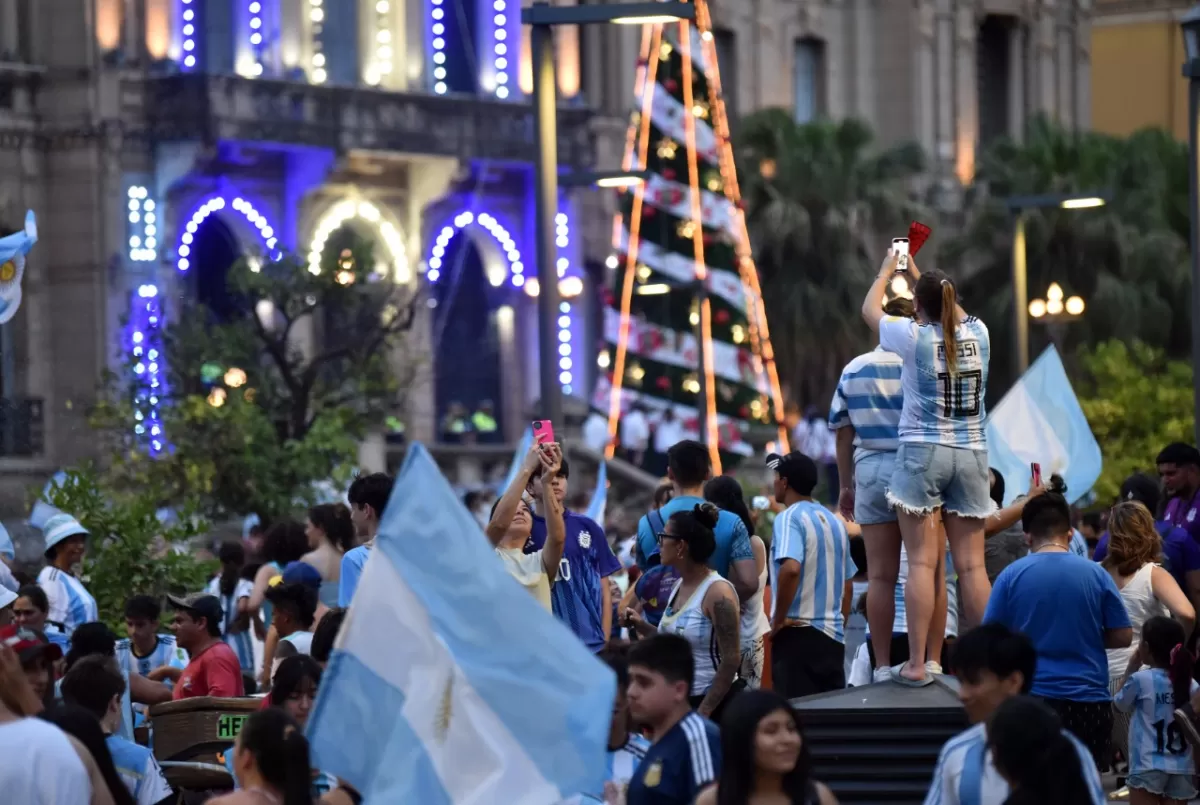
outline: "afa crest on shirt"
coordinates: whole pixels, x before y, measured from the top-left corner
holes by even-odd
[[[585,549],[589,549],[592,543],[592,537],[590,531],[584,529],[579,532],[577,539],[581,548]]]
[[[657,787],[661,783],[662,777],[662,762],[655,760],[648,768],[643,777],[643,783],[646,787],[651,788]]]

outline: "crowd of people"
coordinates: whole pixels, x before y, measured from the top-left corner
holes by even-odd
[[[637,440],[623,449],[661,457],[666,482],[627,545],[615,543],[601,524],[567,507],[571,468],[559,443],[532,444],[491,509],[477,513],[500,566],[614,672],[618,685],[611,718],[605,786],[575,794],[568,802],[637,805],[836,804],[835,794],[817,779],[796,698],[868,683],[918,689],[950,674],[972,726],[944,744],[926,803],[1093,803],[1106,801],[1100,772],[1119,772],[1135,805],[1184,802],[1196,796],[1192,752],[1200,747],[1200,702],[1192,664],[1200,576],[1200,450],[1170,444],[1154,459],[1159,478],[1132,476],[1108,513],[1078,518],[1055,478],[1005,506],[1004,478],[988,467],[984,409],[990,348],[987,327],[961,309],[952,280],[907,262],[913,299],[886,297],[898,264],[890,253],[863,303],[864,323],[879,335],[879,346],[846,365],[825,421],[834,459],[797,450],[765,457],[774,484],[765,506],[748,506],[739,480],[714,476],[707,446],[684,437],[656,446]],[[126,638],[112,633],[78,573],[91,535],[71,514],[56,515],[43,528],[46,565],[33,581],[0,564],[0,752],[0,789],[29,804],[172,803],[175,796],[152,751],[134,739],[154,704],[196,697],[260,697],[262,704],[221,757],[235,791],[213,801],[228,805],[341,805],[363,801],[353,785],[313,768],[304,731],[338,634],[373,550],[394,483],[378,472],[356,478],[342,503],[312,507],[305,523],[277,521],[250,538],[214,546],[221,569],[204,589],[162,600],[133,589],[123,612]],[[836,505],[813,498],[822,477],[836,488]],[[170,633],[161,630],[164,605],[173,617]]]

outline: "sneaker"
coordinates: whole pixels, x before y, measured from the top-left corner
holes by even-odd
[[[874,683],[881,683],[890,682],[891,680],[890,668],[886,667],[874,669],[872,681]]]
[[[1200,752],[1200,732],[1195,721],[1196,715],[1190,703],[1174,710],[1174,721],[1195,752]]]
[[[943,669],[939,662],[930,660],[926,662],[925,667],[928,674],[943,675]]]

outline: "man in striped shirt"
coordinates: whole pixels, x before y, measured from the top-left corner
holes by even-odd
[[[774,689],[789,699],[843,688],[845,684],[844,657],[844,622],[849,610],[852,587],[850,580],[858,571],[850,555],[849,538],[844,524],[830,511],[810,497],[817,482],[817,467],[811,458],[794,451],[786,456],[768,455],[767,463],[775,472],[774,492],[776,501],[788,507],[775,518],[769,565],[772,591],[772,672]]]
[[[857,356],[843,370],[830,407],[829,427],[835,430],[839,476],[842,480],[838,498],[841,515],[861,525],[867,556],[868,580],[867,610],[868,633],[871,637],[871,653],[875,660],[874,682],[886,682],[890,677],[892,634],[891,625],[896,618],[896,598],[900,568],[901,536],[897,515],[885,497],[899,444],[899,425],[903,406],[902,357],[877,346],[873,351]],[[899,297],[884,305],[886,315],[913,318],[915,309],[911,300]]]
[[[947,741],[940,753],[932,784],[925,800],[925,805],[1002,805],[1010,795],[1009,785],[997,770],[987,743],[986,724],[1000,704],[1010,697],[1030,694],[1037,663],[1037,654],[1031,640],[999,623],[989,623],[968,632],[960,637],[953,649],[953,663],[959,683],[959,697],[973,726]],[[1101,805],[1106,799],[1097,767],[1088,749],[1068,731],[1067,735],[1076,750],[1094,805]]]

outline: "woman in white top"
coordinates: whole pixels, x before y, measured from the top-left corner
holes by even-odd
[[[43,528],[46,564],[39,573],[37,582],[45,592],[49,603],[48,620],[60,625],[68,638],[80,624],[99,620],[97,602],[86,589],[74,571],[82,562],[86,552],[86,543],[89,533],[74,517],[66,514],[57,514],[48,519]]]
[[[625,614],[626,624],[634,627],[640,634],[649,635],[656,631],[677,634],[686,638],[692,646],[694,673],[691,695],[692,705],[701,715],[718,723],[725,705],[732,699],[741,659],[739,602],[732,584],[706,565],[716,546],[714,531],[720,512],[712,503],[705,502],[688,511],[678,511],[670,516],[658,538],[662,565],[673,567],[680,576],[670,594],[668,604],[656,629],[630,608]]]
[[[1186,634],[1191,634],[1196,618],[1195,608],[1170,573],[1158,564],[1161,560],[1161,541],[1152,515],[1141,502],[1124,501],[1112,508],[1109,520],[1109,550],[1102,564],[1112,577],[1120,593],[1132,626],[1133,640],[1128,648],[1107,649],[1109,669],[1109,689],[1114,695],[1119,692],[1124,678],[1139,669],[1140,663],[1138,650],[1144,623],[1152,617],[1168,614],[1183,625]],[[1124,751],[1127,744],[1130,715],[1114,709],[1113,744]]]
[[[526,555],[524,548],[532,533],[533,518],[531,506],[523,497],[526,488],[533,478],[548,473],[547,477],[554,477],[560,468],[562,459],[561,446],[556,443],[536,444],[531,447],[510,485],[493,507],[486,534],[510,575],[530,592],[547,611],[552,611],[550,588],[557,576],[565,544],[564,506],[555,498],[552,484],[543,484],[543,506],[547,527],[547,539],[543,549]]]
[[[962,588],[966,616],[973,625],[981,622],[991,590],[984,566],[985,521],[995,507],[990,495],[984,408],[990,352],[989,331],[979,319],[967,316],[958,304],[955,286],[945,274],[935,271],[922,275],[909,257],[906,269],[913,289],[917,320],[887,316],[882,311],[885,293],[898,266],[897,254],[890,251],[863,303],[862,316],[879,335],[881,348],[901,355],[903,399],[899,433],[900,443],[885,498],[896,508],[910,567],[905,602],[911,624],[931,624],[934,607],[935,574],[943,546],[935,516],[940,510]],[[929,628],[909,629],[909,661],[892,672],[892,679],[904,685],[924,685],[928,680],[925,662]]]
[[[764,606],[763,599],[768,576],[767,549],[763,540],[755,534],[755,524],[745,500],[741,484],[733,477],[724,475],[713,478],[706,483],[704,490],[705,499],[722,509],[738,515],[745,525],[748,532],[758,575],[757,592],[742,604],[740,628],[741,660],[739,675],[749,688],[760,688],[763,672],[765,653],[765,636],[770,630],[770,623]]]

